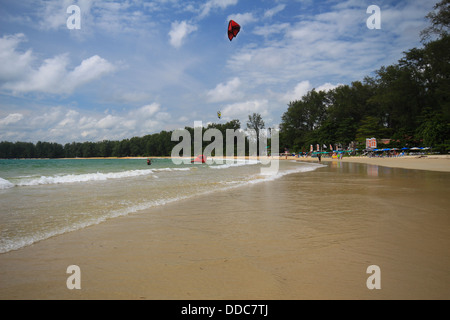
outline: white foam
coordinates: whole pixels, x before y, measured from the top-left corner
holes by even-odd
[[[236,188],[241,187],[248,185],[256,184],[264,182],[273,181],[290,174],[305,172],[310,172],[320,168],[326,167],[325,165],[317,164],[309,163],[311,164],[301,164],[296,168],[288,170],[279,171],[274,174],[260,174],[252,175],[248,180],[238,181],[232,181],[222,182],[223,186],[220,190],[213,190],[206,192],[208,193],[210,192],[223,191]]]
[[[4,189],[8,189],[14,187],[14,184],[9,181],[2,178],[0,178],[0,190]]]
[[[158,169],[153,169],[153,171],[158,172],[169,171],[167,172],[174,171],[188,171],[192,169],[190,168],[162,168]]]
[[[212,169],[226,169],[232,167],[236,167],[250,165],[255,165],[260,163],[260,161],[254,160],[247,160],[237,159],[229,161],[228,161],[221,159],[214,159],[214,163],[221,162],[225,162],[222,164],[212,165],[208,166]]]
[[[135,170],[122,171],[120,172],[100,173],[102,172],[83,174],[73,174],[54,176],[42,176],[38,178],[24,179],[16,183],[17,186],[31,186],[42,185],[55,184],[76,183],[94,181],[103,181],[111,179],[117,179],[141,176],[150,175],[154,174],[154,172],[171,171],[186,171],[191,169],[189,168],[163,168],[159,169]]]
[[[257,179],[249,181],[249,183],[257,183],[267,181],[272,181],[280,178],[287,175],[297,173],[306,172],[310,172],[315,170],[319,168],[326,167],[325,165],[315,164],[307,164],[309,165],[304,165],[300,166],[297,168],[283,171],[279,171],[275,174],[271,174],[261,175],[259,176],[264,178]]]

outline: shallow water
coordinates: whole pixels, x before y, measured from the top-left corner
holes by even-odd
[[[60,160],[0,160],[0,253],[11,251],[50,237],[83,228],[113,218],[126,215],[150,208],[208,193],[215,197],[220,197],[220,192],[231,188],[276,179],[291,172],[305,172],[317,169],[320,165],[284,161],[277,174],[269,175],[260,174],[264,165],[254,160],[237,160],[232,163],[192,164],[175,165],[170,159],[154,159],[151,166],[146,165],[146,159],[62,159]]]

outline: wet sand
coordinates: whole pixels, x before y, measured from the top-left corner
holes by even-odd
[[[450,173],[402,169],[346,162],[327,162],[325,167],[312,172],[287,175],[277,180],[231,190],[218,194],[193,198],[125,217],[116,218],[95,226],[45,240],[28,247],[0,255],[0,299],[283,299],[287,300],[308,299],[450,299],[450,220],[449,209]],[[377,264],[381,270],[381,290],[368,290],[366,268]],[[81,270],[81,290],[67,290],[68,265],[78,265]]]

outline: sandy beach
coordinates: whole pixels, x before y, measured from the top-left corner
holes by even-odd
[[[389,158],[390,157],[382,158],[356,157],[345,157],[341,159],[323,158],[320,160],[323,162],[334,162],[339,163],[339,162],[362,163],[371,165],[384,166],[394,168],[437,171],[446,172],[450,172],[450,156],[446,155],[431,155],[429,156],[409,156]],[[302,158],[288,157],[288,159],[302,161],[318,162],[317,158]]]
[[[200,196],[154,208],[48,239],[18,250],[0,254],[0,299],[189,299],[258,299],[281,300],[316,299],[450,299],[450,217],[448,213],[450,184],[450,158],[444,157],[388,159],[365,158],[336,160],[322,159],[324,167],[312,172],[291,174],[276,180],[229,190],[220,194]],[[65,284],[69,275],[66,271],[69,265],[78,265],[81,271],[81,290],[69,290]],[[381,272],[381,290],[369,290],[365,284],[369,276],[366,271],[370,265],[379,265]]]

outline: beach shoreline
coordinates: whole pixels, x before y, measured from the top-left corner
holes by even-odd
[[[450,155],[423,155],[419,156],[409,155],[408,156],[396,157],[380,157],[352,156],[344,157],[341,159],[333,159],[330,157],[321,157],[321,163],[336,162],[345,162],[358,163],[396,168],[450,172]],[[172,157],[168,156],[164,157],[150,157],[93,157],[85,158],[81,157],[73,158],[59,158],[54,160],[116,160],[127,159],[131,160],[164,159],[190,159],[192,158]],[[293,161],[319,163],[318,158],[316,157],[279,156],[277,157],[263,157],[264,160],[276,160],[283,161],[288,160]],[[224,161],[229,160],[260,160],[260,157],[244,156],[246,157],[234,157],[230,158],[224,157],[211,157],[210,160],[215,160],[220,159]],[[33,160],[42,160],[40,159],[30,159]],[[26,159],[17,159],[20,160],[28,160]]]
[[[323,167],[311,172],[290,174],[276,180],[225,191],[218,195],[202,195],[129,215],[108,220],[100,224],[50,238],[18,250],[0,254],[0,299],[147,299],[151,300],[246,299],[292,300],[307,299],[450,299],[449,276],[450,256],[447,249],[450,244],[450,219],[447,213],[449,184],[449,174],[432,171],[434,167],[428,160],[421,170],[401,170],[356,162],[369,159],[355,159],[355,163],[345,158],[341,161],[322,160]],[[382,290],[368,290],[366,268],[376,264],[382,269]],[[66,271],[71,264],[81,268],[81,290],[69,290],[65,284],[69,276]],[[380,163],[386,159],[373,159]],[[287,160],[306,160],[295,158]]]

